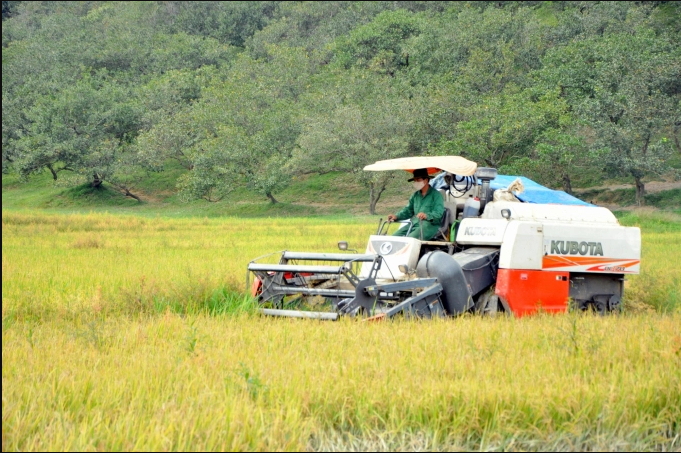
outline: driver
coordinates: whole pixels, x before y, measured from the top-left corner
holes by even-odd
[[[423,233],[422,240],[426,241],[432,239],[436,234],[439,228],[442,217],[444,213],[444,204],[442,196],[439,191],[431,187],[429,183],[430,177],[426,168],[423,168],[414,170],[412,178],[407,181],[412,182],[416,191],[410,197],[408,205],[396,214],[387,216],[389,221],[398,221],[410,219],[416,215],[416,219],[413,220],[413,227],[408,236],[413,238],[421,239],[421,232]],[[405,237],[410,225],[404,225],[392,235]]]

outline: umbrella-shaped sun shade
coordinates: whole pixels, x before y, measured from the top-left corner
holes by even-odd
[[[364,171],[377,171],[404,170],[413,173],[414,169],[427,168],[430,175],[431,175],[443,170],[456,175],[465,176],[472,176],[478,167],[476,163],[459,156],[422,156],[420,157],[409,157],[377,161],[376,163],[364,167]]]

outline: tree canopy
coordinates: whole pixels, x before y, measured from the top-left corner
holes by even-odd
[[[93,185],[107,184],[136,199],[135,184],[173,159],[186,168],[176,187],[185,199],[228,200],[233,187],[242,185],[276,203],[276,195],[299,173],[351,172],[366,189],[370,212],[374,212],[392,174],[366,174],[361,167],[376,160],[410,155],[461,155],[501,171],[521,173],[568,192],[582,175],[630,177],[641,200],[646,175],[671,171],[681,163],[681,8],[677,2],[431,2],[420,1],[328,2],[3,2],[2,53],[2,171],[16,172],[25,178],[46,171],[56,180],[69,173]]]

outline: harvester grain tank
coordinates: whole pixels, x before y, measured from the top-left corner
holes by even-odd
[[[252,293],[262,302],[264,314],[336,320],[339,316],[391,317],[400,314],[418,317],[453,316],[468,312],[487,314],[505,313],[521,317],[539,312],[565,312],[571,304],[577,309],[609,313],[620,309],[625,275],[639,274],[641,245],[639,228],[622,226],[608,209],[591,205],[561,192],[551,190],[525,178],[498,175],[494,168],[478,168],[475,163],[458,156],[405,158],[380,161],[366,167],[367,171],[413,170],[427,167],[429,174],[440,174],[430,182],[444,196],[445,210],[437,237],[429,241],[387,235],[391,223],[380,221],[376,234],[370,236],[364,253],[348,253],[346,242],[339,243],[342,253],[281,252],[277,263],[265,263],[255,260],[248,264],[249,275],[254,274]],[[328,312],[288,309],[311,297],[328,302]]]

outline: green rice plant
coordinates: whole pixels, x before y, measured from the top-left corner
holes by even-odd
[[[658,310],[667,311],[681,310],[681,276],[675,263],[681,255],[681,216],[671,213],[618,213],[621,222],[626,225],[641,227],[642,233],[642,246],[641,269],[640,275],[630,277],[625,283],[625,303],[629,308],[640,309],[652,307]]]
[[[185,340],[185,349],[188,354],[192,355],[196,354],[196,347],[198,342],[198,338],[197,329],[195,325],[196,320],[195,319],[190,322],[188,327],[188,331]]]

